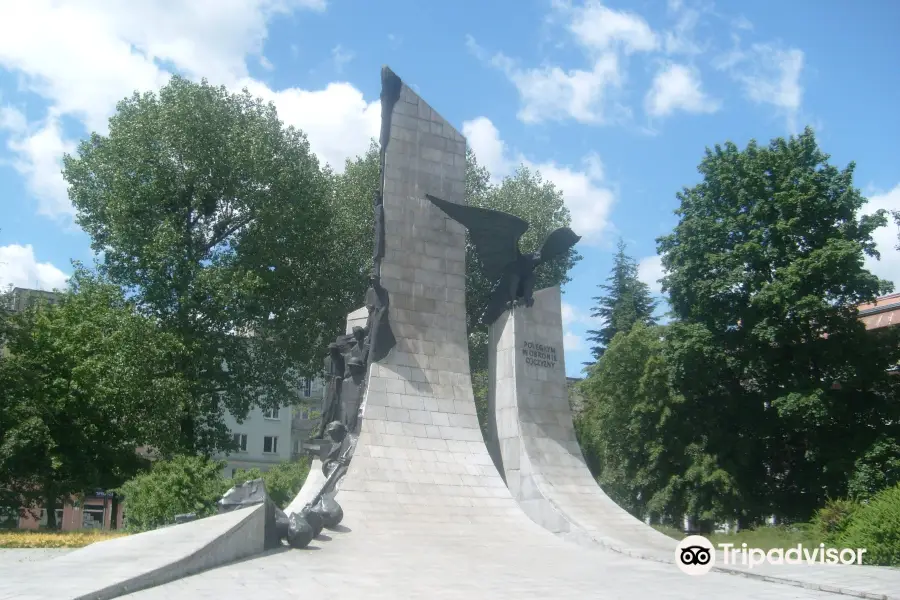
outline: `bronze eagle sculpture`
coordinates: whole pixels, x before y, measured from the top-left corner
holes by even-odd
[[[496,321],[505,310],[519,304],[531,307],[534,302],[533,296],[536,268],[543,263],[564,255],[582,238],[567,227],[559,228],[549,234],[538,252],[523,254],[519,249],[519,240],[529,228],[529,224],[517,216],[495,210],[457,204],[426,194],[426,198],[449,217],[464,226],[468,231],[485,274],[495,284],[491,297],[481,320],[489,325]]]

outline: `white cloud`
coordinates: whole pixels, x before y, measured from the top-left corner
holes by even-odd
[[[0,288],[5,288],[10,285],[17,287],[48,290],[65,288],[68,277],[63,271],[48,262],[37,262],[32,245],[23,245],[12,244],[5,246],[0,246]]]
[[[651,292],[655,294],[661,293],[661,284],[659,281],[665,274],[660,255],[655,255],[643,258],[639,261],[638,268],[638,278],[643,282],[647,284]]]
[[[740,15],[732,21],[733,26],[737,29],[742,30],[753,31],[754,27],[751,21],[744,15]]]
[[[754,103],[771,105],[785,118],[788,129],[792,133],[797,132],[797,120],[802,103],[803,89],[800,80],[804,64],[804,53],[796,48],[786,48],[773,44],[753,44],[748,52],[743,51],[738,48],[722,56],[714,63],[717,68],[729,72],[732,78],[740,84],[746,97]]]
[[[870,257],[865,258],[865,267],[880,277],[893,282],[895,286],[895,291],[900,291],[900,252],[895,248],[898,244],[898,228],[890,214],[888,214],[888,226],[877,229],[872,235],[881,256],[880,261]],[[894,188],[886,192],[870,196],[869,201],[863,208],[863,214],[871,214],[880,209],[884,209],[888,211],[900,211],[900,184],[897,184]]]
[[[562,322],[564,326],[572,323],[577,320],[576,314],[577,309],[573,306],[565,302],[561,302],[561,310]]]
[[[694,40],[693,34],[699,20],[700,12],[695,9],[683,9],[679,6],[673,9],[670,2],[670,11],[679,14],[674,27],[663,34],[663,46],[666,53],[672,55],[679,54],[693,56],[703,53],[705,49]]]
[[[75,143],[64,140],[58,119],[51,117],[38,127],[30,130],[25,123],[24,116],[20,119],[14,119],[9,112],[6,119],[0,118],[0,126],[5,125],[10,134],[6,145],[13,153],[15,158],[10,165],[24,178],[29,193],[36,199],[39,214],[51,217],[74,214],[74,208],[68,198],[67,186],[61,175],[63,154],[74,152]]]
[[[583,346],[581,337],[569,331],[564,332],[563,342],[564,350],[567,352],[582,350]]]
[[[716,112],[722,106],[719,101],[710,97],[703,91],[699,73],[695,68],[675,63],[671,63],[662,67],[655,76],[653,83],[645,98],[645,104],[646,110],[651,116],[662,117],[668,116],[677,110],[692,113],[709,113]]]
[[[496,183],[510,173],[514,167],[505,142],[500,138],[499,131],[488,118],[482,116],[463,123],[463,133],[467,140],[467,144],[474,152],[480,165],[484,166],[490,173]]]
[[[27,121],[25,115],[19,110],[10,106],[0,107],[0,129],[20,134],[27,129]]]
[[[349,63],[355,56],[353,52],[345,49],[339,44],[332,49],[332,60],[333,60],[336,72],[341,73],[345,64]]]
[[[595,328],[602,326],[603,320],[598,317],[591,317],[590,311],[581,309],[573,305],[563,301],[561,305],[562,321],[564,326],[575,325],[580,325]]]
[[[466,36],[466,47],[478,59],[502,71],[518,90],[521,104],[517,116],[522,122],[531,123],[571,119],[588,124],[602,124],[617,116],[613,113],[618,107],[609,108],[608,89],[620,86],[622,82],[618,59],[614,52],[605,53],[594,59],[592,70],[574,69],[565,70],[557,66],[545,66],[537,68],[522,68],[512,59],[498,52],[492,56],[470,36]]]
[[[617,48],[626,53],[655,51],[659,45],[659,40],[646,21],[640,16],[631,12],[614,10],[602,5],[598,0],[588,0],[584,6],[572,10],[569,28],[579,43],[589,50],[602,52]]]
[[[323,90],[311,91],[296,89],[274,90],[248,77],[248,59],[265,62],[262,52],[270,19],[297,9],[324,10],[326,0],[137,0],[127,3],[111,0],[35,0],[27,2],[0,1],[0,68],[17,73],[25,89],[46,99],[50,106],[40,125],[30,124],[27,134],[7,111],[1,119],[6,128],[15,130],[7,144],[16,155],[15,168],[26,177],[29,187],[38,199],[38,211],[47,214],[71,214],[57,162],[62,152],[74,147],[60,129],[59,118],[66,115],[81,121],[86,129],[105,133],[116,103],[133,92],[155,90],[166,83],[173,71],[197,79],[202,76],[236,91],[245,85],[258,95],[275,102],[284,121],[307,132],[314,151],[340,171],[346,158],[367,149],[370,138],[377,133],[378,101],[367,103],[360,92],[348,84],[332,84]]]
[[[552,0],[553,11],[546,22],[564,21],[568,30],[589,61],[589,68],[566,68],[551,64],[530,68],[523,68],[514,60],[499,52],[491,56],[468,35],[465,43],[470,52],[484,62],[504,72],[519,92],[521,105],[517,117],[526,124],[572,119],[580,123],[597,125],[618,122],[631,117],[631,111],[615,99],[625,80],[623,58],[631,54],[659,50],[660,40],[643,18],[632,12],[611,9],[598,0],[587,0],[583,5],[573,7],[569,0]]]
[[[607,88],[620,86],[622,81],[616,54],[603,54],[589,71],[578,69],[564,70],[557,66],[528,69],[509,68],[506,73],[518,90],[522,105],[517,116],[522,122],[533,123],[570,119],[587,124],[599,124],[607,122],[610,118],[606,114]]]
[[[288,125],[293,125],[307,134],[312,149],[323,162],[327,162],[338,171],[342,171],[346,158],[365,153],[372,138],[378,136],[380,125],[380,101],[367,102],[361,92],[349,83],[330,83],[324,90],[309,91],[296,88],[274,91],[264,84],[253,80],[245,80],[240,84],[253,94],[275,104],[280,118]]]
[[[463,123],[463,132],[481,164],[489,170],[495,183],[514,172],[515,168],[522,164],[530,169],[538,171],[544,179],[554,183],[563,193],[566,205],[572,214],[572,219],[586,242],[594,242],[608,226],[609,213],[615,200],[615,193],[605,185],[601,160],[596,154],[588,154],[583,160],[583,169],[579,170],[551,162],[535,162],[518,153],[511,152],[501,138],[498,130],[487,117],[480,117]]]

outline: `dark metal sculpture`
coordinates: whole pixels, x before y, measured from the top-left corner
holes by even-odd
[[[264,548],[268,549],[280,547],[283,539],[290,536],[290,519],[281,509],[276,506],[267,493],[264,481],[260,479],[254,479],[235,486],[229,489],[217,503],[219,514],[247,507],[261,504],[265,504],[264,539]]]
[[[318,437],[323,437],[326,424],[337,418],[340,408],[341,387],[345,370],[344,357],[339,337],[338,342],[328,345],[329,353],[324,362],[325,382],[321,411],[321,423]]]
[[[351,334],[339,336],[328,347],[329,353],[325,360],[325,390],[322,401],[321,422],[317,438],[303,445],[309,453],[320,455],[326,480],[311,501],[298,513],[291,514],[288,520],[287,540],[295,549],[304,547],[321,532],[322,527],[336,527],[343,518],[343,510],[334,498],[337,483],[344,474],[352,457],[360,424],[358,416],[365,393],[366,375],[371,365],[384,359],[397,343],[389,322],[389,295],[381,283],[381,263],[386,251],[384,188],[386,155],[389,144],[393,110],[401,95],[403,81],[387,67],[383,67],[381,100],[382,112],[380,139],[380,175],[378,187],[373,195],[375,241],[373,252],[373,269],[365,299],[368,315],[365,327],[353,327]]]
[[[541,264],[565,255],[581,238],[567,227],[560,228],[549,234],[539,252],[524,255],[519,249],[518,242],[530,225],[520,217],[499,211],[453,203],[426,194],[426,198],[452,219],[466,227],[477,252],[485,274],[495,285],[493,293],[482,318],[483,323],[492,324],[507,309],[521,302],[530,307],[534,304],[533,295],[536,268]]]

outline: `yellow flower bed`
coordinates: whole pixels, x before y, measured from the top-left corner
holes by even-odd
[[[0,531],[0,548],[79,548],[97,542],[124,536],[126,533],[119,531],[85,530],[68,531],[64,532],[25,530],[11,530],[7,531]]]

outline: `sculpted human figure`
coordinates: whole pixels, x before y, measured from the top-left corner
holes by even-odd
[[[367,364],[368,350],[369,352],[368,341],[368,332],[365,328],[357,326],[352,327],[352,334],[356,343],[353,349],[353,355],[360,360],[363,365]]]
[[[369,334],[367,365],[373,362],[377,362],[384,358],[396,344],[396,339],[391,329],[389,321],[389,300],[387,291],[381,286],[380,277],[373,275],[371,285],[366,294],[366,306],[369,312],[367,327]]]
[[[322,402],[321,421],[318,437],[323,437],[327,424],[339,418],[341,385],[344,377],[345,365],[344,357],[338,344],[334,343],[328,345],[329,353],[325,360],[325,375],[326,379]]]

